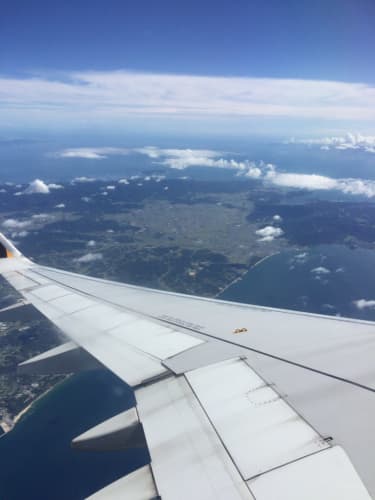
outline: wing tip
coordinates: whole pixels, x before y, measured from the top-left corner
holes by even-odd
[[[0,259],[5,259],[21,257],[22,255],[20,251],[15,247],[11,241],[6,238],[4,234],[0,232]]]

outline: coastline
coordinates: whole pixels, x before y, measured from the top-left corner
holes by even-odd
[[[262,258],[242,273],[236,278],[228,284],[216,294],[214,298],[219,298],[221,294],[222,294],[229,288],[236,283],[242,280],[245,275],[250,271],[268,259],[282,252],[278,251],[266,256]]]
[[[0,421],[0,425],[4,432],[0,436],[0,438],[4,436],[14,429],[17,424],[25,414],[29,412],[37,402],[43,398],[60,384],[66,380],[72,375],[67,375],[64,379],[59,381],[39,395],[25,407],[16,415],[12,418],[8,418],[5,420]]]

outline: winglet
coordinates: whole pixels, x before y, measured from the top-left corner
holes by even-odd
[[[12,243],[1,233],[0,234],[0,259],[7,258],[12,258],[21,257],[22,255]]]

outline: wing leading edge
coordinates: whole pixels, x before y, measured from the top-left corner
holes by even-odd
[[[137,404],[133,414],[116,418],[77,441],[107,447],[120,442],[129,447],[134,439],[134,429],[140,430],[146,438],[152,460],[150,465],[114,483],[91,498],[147,498],[248,499],[364,499],[375,493],[372,465],[375,455],[375,439],[370,431],[375,413],[375,375],[372,365],[375,327],[372,323],[338,319],[180,295],[91,278],[37,265],[25,258],[4,236],[0,234],[0,272],[23,297],[56,325],[71,340],[68,344],[25,363],[28,370],[61,367],[103,364],[134,388]]]

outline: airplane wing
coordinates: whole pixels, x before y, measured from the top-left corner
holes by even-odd
[[[92,500],[109,499],[148,500],[159,498],[166,500],[234,500],[245,499],[268,500],[360,500],[375,497],[375,423],[375,323],[288,311],[165,292],[98,279],[37,265],[22,255],[4,236],[0,234],[0,273],[23,297],[24,303],[33,305],[65,334],[68,342],[19,365],[24,373],[45,373],[70,371],[104,365],[134,388],[137,406],[100,424],[74,439],[73,446],[88,449],[122,449],[133,446],[142,436],[146,438],[151,458],[150,464],[124,477],[91,496]]]

